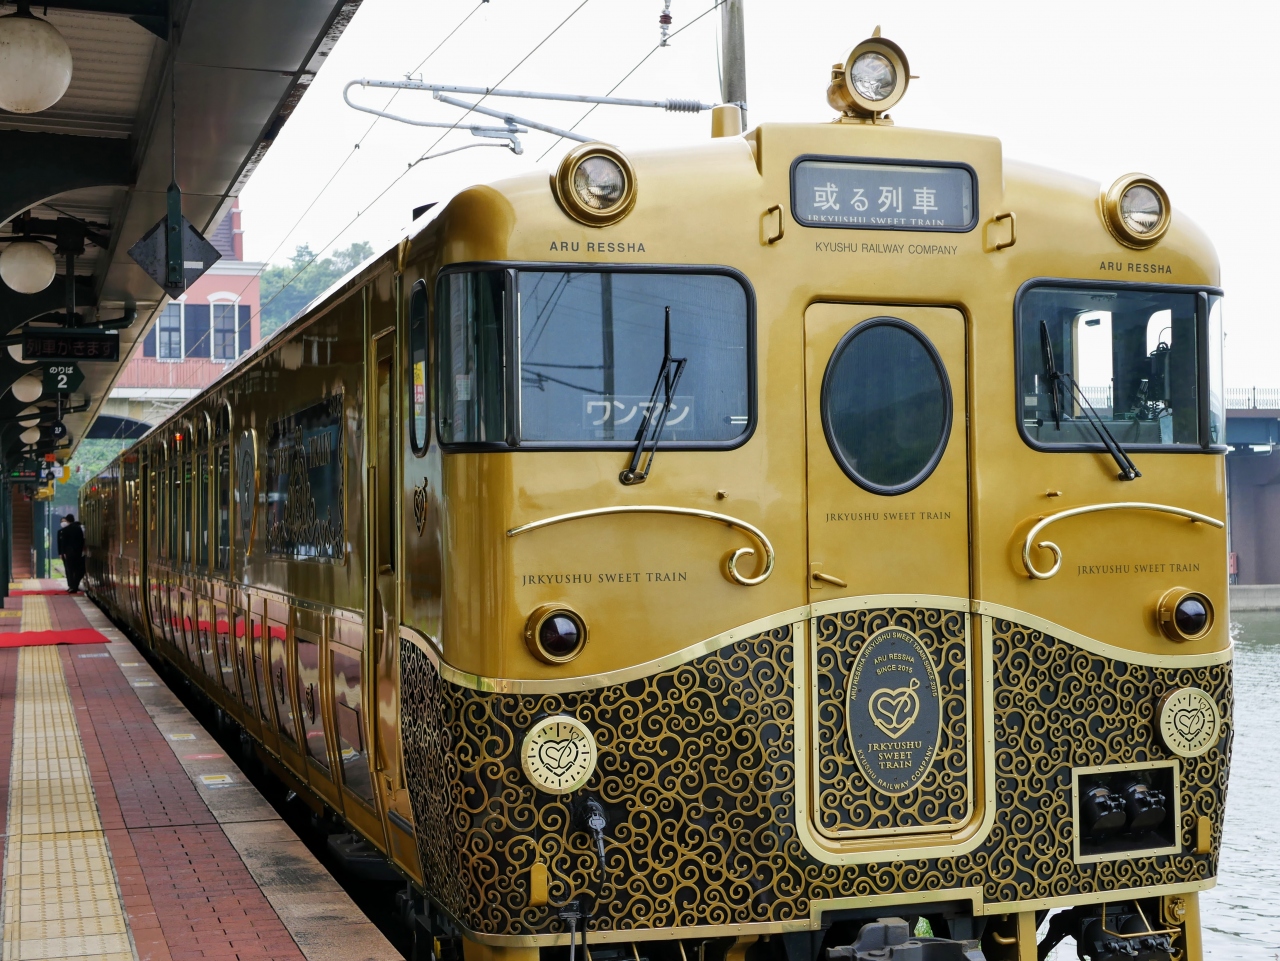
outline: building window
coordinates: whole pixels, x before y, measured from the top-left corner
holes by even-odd
[[[158,330],[157,354],[160,359],[173,360],[179,360],[183,359],[182,338],[182,308],[180,304],[174,303],[166,306],[159,319]]]
[[[225,361],[235,359],[237,355],[236,334],[237,305],[233,303],[216,303],[212,305],[213,321],[213,359]]]

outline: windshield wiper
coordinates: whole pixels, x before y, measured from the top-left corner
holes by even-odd
[[[1120,469],[1118,480],[1131,481],[1143,476],[1134,463],[1106,426],[1072,376],[1057,369],[1046,321],[1040,321],[1045,368],[1050,390],[1055,427],[1060,431],[1062,416],[1058,383],[1063,381],[1068,387],[1068,396],[1074,396],[1078,401],[1087,421],[1092,427]]]
[[[636,445],[629,467],[619,474],[620,483],[628,486],[643,483],[647,478],[651,469],[661,435],[671,409],[676,389],[688,358],[674,358],[671,353],[671,309],[669,305],[665,309],[664,352],[662,363],[651,396],[647,411],[638,432]],[[659,407],[658,400],[660,392],[664,397]]]

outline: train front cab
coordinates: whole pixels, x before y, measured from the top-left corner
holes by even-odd
[[[406,290],[418,263],[431,307],[431,371],[408,375],[406,418],[435,424],[436,442],[405,453],[401,730],[427,893],[473,941],[520,954],[567,945],[571,911],[592,909],[590,942],[667,959],[714,938],[715,951],[811,961],[822,948],[848,948],[866,922],[896,915],[958,941],[978,940],[989,958],[1034,956],[1037,924],[1057,911],[1043,938],[1071,935],[1096,957],[1200,957],[1197,895],[1215,876],[1230,744],[1230,640],[1227,632],[1218,264],[1204,235],[1178,214],[1157,246],[1123,247],[1107,224],[1097,184],[1003,161],[997,141],[866,123],[769,126],[701,148],[627,158],[640,200],[614,225],[575,222],[556,195],[574,171],[466,191],[417,236],[407,257]],[[964,177],[972,190],[950,227],[822,219],[824,205],[910,201]],[[636,429],[679,367],[668,423],[646,479],[635,484]]]

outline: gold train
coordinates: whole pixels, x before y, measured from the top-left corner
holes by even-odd
[[[832,69],[833,123],[766,124],[742,134],[737,107],[717,107],[710,142],[674,150],[625,153],[601,143],[577,146],[554,172],[469,188],[417,220],[404,242],[356,271],[85,485],[92,596],[236,719],[282,776],[342,817],[414,883],[425,952],[469,958],[806,961],[873,958],[1032,958],[1066,936],[1095,961],[1202,957],[1198,892],[1215,884],[1231,743],[1231,653],[1226,606],[1221,290],[1214,248],[1151,178],[1133,173],[1109,186],[1006,160],[995,138],[899,128],[889,118],[911,75],[902,49],[874,36]]]

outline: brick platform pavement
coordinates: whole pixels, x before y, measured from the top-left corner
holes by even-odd
[[[52,630],[97,629],[110,639],[109,643],[56,647],[97,811],[106,840],[135,957],[142,961],[193,961],[197,959],[381,961],[400,957],[174,696],[139,654],[85,598],[40,596]],[[14,693],[21,650],[0,650],[0,802],[7,805],[14,729]],[[82,952],[44,954],[40,957],[86,957]],[[10,598],[4,610],[18,610],[23,598]]]

